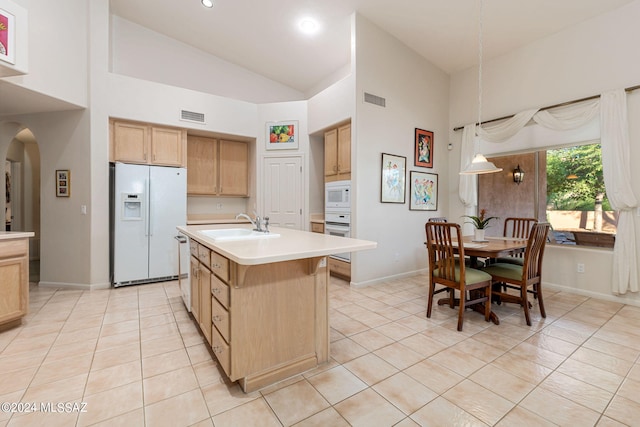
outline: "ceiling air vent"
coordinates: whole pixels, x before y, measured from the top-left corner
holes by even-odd
[[[386,99],[366,92],[364,94],[364,100],[365,102],[384,107],[386,106]]]
[[[203,113],[192,112],[190,111],[185,110],[181,110],[181,115],[180,119],[184,121],[186,121],[204,124],[205,122],[205,118]]]

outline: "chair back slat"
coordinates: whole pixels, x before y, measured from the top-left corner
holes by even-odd
[[[453,241],[457,239],[456,245],[460,244],[458,251],[460,259],[464,259],[464,251],[461,234],[461,230],[459,225],[454,223],[438,222],[429,221],[425,225],[430,264],[431,271],[438,270],[438,278],[453,282],[459,281],[464,283],[465,276],[464,263],[456,263],[456,256],[455,247]],[[456,270],[459,270],[459,277],[456,279]]]
[[[536,223],[533,227],[529,236],[527,247],[525,252],[525,256],[523,270],[523,280],[530,281],[535,279],[539,282],[542,269],[542,261],[548,233],[550,227],[550,223]]]
[[[519,238],[528,239],[530,235],[533,225],[537,224],[537,219],[533,218],[524,218],[510,217],[505,220],[504,225],[504,229],[503,236],[506,237]],[[514,258],[518,258],[522,259],[524,255],[521,253],[513,255]]]

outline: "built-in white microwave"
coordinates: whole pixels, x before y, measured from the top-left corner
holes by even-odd
[[[348,180],[328,182],[325,185],[325,211],[337,210],[342,211],[349,211],[351,206],[350,201],[350,192],[351,182]]]

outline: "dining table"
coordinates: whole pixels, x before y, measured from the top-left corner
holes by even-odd
[[[486,237],[485,240],[479,241],[475,240],[473,236],[463,236],[463,242],[464,254],[470,258],[470,266],[473,268],[479,268],[478,258],[486,258],[489,263],[499,257],[505,257],[525,252],[529,240],[525,238],[507,237]],[[499,325],[499,317],[491,310],[490,319],[494,324]],[[484,314],[484,310],[480,304],[470,307],[474,310]],[[449,297],[438,300],[438,305],[442,305],[449,304]],[[453,243],[457,246],[457,242],[455,238]],[[460,251],[456,250],[457,254]]]

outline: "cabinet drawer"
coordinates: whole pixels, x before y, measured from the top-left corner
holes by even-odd
[[[215,252],[211,252],[211,269],[219,278],[228,283],[229,279],[229,260],[225,257]]]
[[[324,224],[320,223],[313,222],[312,224],[311,222],[311,231],[317,233],[324,233]]]
[[[223,306],[227,309],[229,308],[229,287],[217,277],[214,275],[212,275],[211,280],[211,292],[213,295],[219,302]]]
[[[197,254],[199,261],[207,266],[209,266],[211,258],[211,251],[206,247],[202,245],[198,245],[198,256]]]
[[[228,376],[230,377],[230,360],[231,362],[230,353],[230,347],[224,340],[216,328],[212,328],[212,349],[220,365]]]
[[[198,248],[199,244],[195,241],[191,239],[189,241],[190,249],[190,254],[197,258],[198,256]]]
[[[227,310],[217,301],[217,299],[212,297],[212,322],[227,343],[230,341],[229,338],[230,331],[229,322],[229,314]]]

